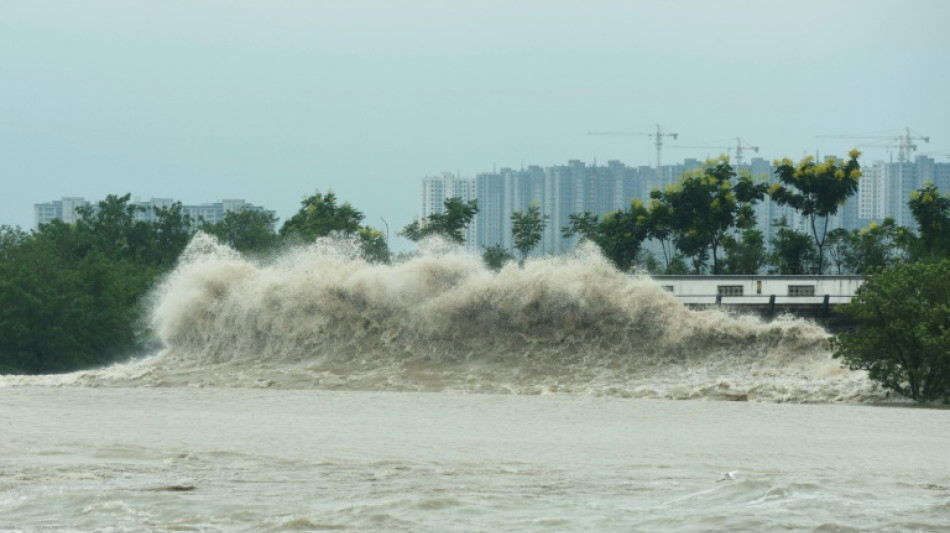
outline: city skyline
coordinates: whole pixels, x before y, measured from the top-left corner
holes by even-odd
[[[152,198],[145,200],[135,197],[130,197],[128,205],[136,207],[135,220],[150,222],[155,220],[156,210],[172,208],[176,204],[181,204],[182,213],[190,217],[193,227],[197,228],[202,224],[215,224],[224,220],[226,213],[234,211],[259,211],[275,216],[276,212],[240,199],[223,199],[219,201],[196,204],[185,203],[173,198]],[[88,200],[83,197],[62,197],[58,200],[52,200],[34,204],[34,228],[54,220],[61,220],[67,223],[74,223],[82,217],[78,208],[90,208],[95,212],[98,208],[98,203],[105,199]]]
[[[562,229],[570,224],[570,215],[588,212],[599,216],[629,207],[632,200],[650,204],[650,191],[665,188],[685,173],[702,168],[704,161],[687,159],[680,163],[664,165],[658,169],[646,166],[632,167],[614,159],[602,165],[590,166],[578,160],[551,166],[529,165],[521,169],[502,168],[479,174],[472,178],[456,176],[448,172],[421,179],[419,219],[442,212],[442,200],[452,197],[478,201],[479,212],[466,234],[466,249],[475,252],[497,245],[513,251],[511,214],[537,204],[547,220],[541,241],[532,256],[564,253],[576,246],[577,238],[563,238]],[[939,190],[950,191],[950,163],[937,162],[931,157],[921,155],[907,162],[876,162],[865,166],[858,190],[828,220],[828,229],[862,230],[874,223],[881,223],[889,219],[916,232],[916,221],[910,211],[908,201],[912,192],[928,184],[935,184]],[[755,205],[756,229],[762,232],[767,248],[777,233],[776,220],[785,219],[790,227],[807,234],[811,231],[806,218],[790,206],[780,206],[767,197]],[[734,169],[771,184],[777,181],[773,164],[760,157],[754,157]],[[646,242],[646,249],[655,255],[661,253],[654,242]]]
[[[569,2],[556,6],[533,0],[511,4],[492,0],[471,4],[352,2],[122,3],[104,0],[76,3],[39,0],[0,5],[0,29],[7,44],[0,51],[0,173],[6,190],[0,202],[0,224],[32,226],[32,204],[64,196],[102,197],[129,192],[140,197],[174,197],[190,204],[207,198],[240,197],[271,208],[285,221],[308,194],[331,189],[366,214],[366,223],[381,228],[388,221],[395,250],[412,246],[394,235],[418,213],[418,179],[447,171],[471,177],[494,168],[617,160],[635,166],[655,166],[656,148],[650,136],[594,136],[587,132],[618,130],[651,134],[659,124],[678,138],[663,138],[663,162],[717,156],[722,150],[673,146],[733,146],[740,137],[762,158],[843,155],[856,145],[865,153],[861,163],[888,160],[898,137],[909,127],[919,139],[916,153],[950,154],[950,109],[944,95],[950,76],[941,66],[950,38],[944,29],[950,5],[942,1],[797,1]]]
[[[702,168],[703,160],[688,157],[682,161],[663,165],[659,170],[649,166],[632,166],[616,160],[588,165],[580,160],[570,160],[565,164],[525,166],[519,169],[503,168],[479,173],[470,178],[447,172],[421,178],[415,220],[422,220],[442,211],[442,201],[452,197],[479,201],[479,213],[464,233],[465,249],[477,253],[484,248],[498,244],[512,250],[510,215],[515,210],[524,210],[534,203],[540,204],[542,213],[550,217],[536,254],[562,253],[573,248],[575,240],[560,237],[561,228],[569,223],[569,215],[589,211],[598,215],[627,208],[633,199],[649,204],[649,191],[674,184],[683,174]],[[932,157],[921,155],[905,163],[878,161],[865,164],[858,190],[830,221],[830,228],[861,229],[873,222],[879,223],[891,217],[897,224],[914,229],[915,223],[907,204],[911,192],[927,184],[933,184],[943,191],[950,191],[950,164],[937,161]],[[62,197],[58,200],[34,203],[34,228],[55,218],[72,223],[77,219],[76,207],[95,206],[100,199],[88,200],[83,197]],[[228,211],[247,209],[266,211],[274,216],[277,212],[241,199],[225,199],[217,202],[195,204],[182,202],[184,211],[196,219],[211,223],[221,220]],[[800,231],[808,231],[798,213],[766,199],[756,205],[757,225],[769,243],[776,230],[772,223],[783,216]],[[746,172],[758,180],[773,182],[775,178],[772,162],[760,157],[751,157],[741,165],[732,162],[737,173]],[[130,203],[145,209],[138,218],[147,220],[155,207],[167,207],[180,200],[169,198],[153,198],[144,201],[135,196]],[[382,222],[390,238],[405,225]],[[276,231],[284,221],[278,217]]]

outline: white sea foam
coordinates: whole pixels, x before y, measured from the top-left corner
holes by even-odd
[[[582,248],[567,256],[530,261],[522,268],[512,263],[497,273],[485,268],[478,257],[435,246],[404,262],[380,266],[362,261],[352,247],[327,240],[290,250],[266,263],[253,262],[200,232],[184,252],[179,264],[153,296],[152,327],[166,348],[154,357],[101,370],[35,378],[1,377],[0,384],[168,385],[500,392],[523,394],[562,393],[669,398],[700,398],[808,402],[881,400],[884,394],[862,374],[843,370],[827,351],[827,332],[809,321],[787,317],[768,322],[753,317],[687,309],[651,279],[620,274],[593,248]]]

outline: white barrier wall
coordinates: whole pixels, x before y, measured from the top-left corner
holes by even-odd
[[[724,303],[733,304],[760,304],[767,303],[771,300],[776,304],[799,303],[823,303],[827,297],[829,304],[849,303],[856,290],[864,280],[861,276],[714,276],[709,275],[687,276],[667,276],[659,275],[650,277],[685,303],[700,304]]]

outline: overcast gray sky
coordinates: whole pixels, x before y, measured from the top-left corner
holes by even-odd
[[[0,224],[33,227],[33,204],[73,195],[97,201],[109,193],[174,198],[193,204],[237,197],[276,210],[282,221],[292,215],[305,195],[330,189],[367,215],[366,223],[382,228],[385,217],[393,234],[418,212],[419,178],[450,170],[468,178],[496,167],[617,159],[632,165],[654,165],[656,153],[649,137],[588,137],[588,130],[652,131],[657,123],[680,135],[677,144],[704,145],[733,144],[736,136],[762,148],[759,156],[800,158],[805,152],[842,155],[859,140],[815,138],[823,134],[897,135],[906,127],[932,139],[918,151],[950,153],[950,30],[950,3],[944,0],[766,1],[417,1],[85,1],[0,0]],[[716,155],[716,150],[667,150],[663,162]],[[865,148],[866,160],[888,158],[886,148]]]

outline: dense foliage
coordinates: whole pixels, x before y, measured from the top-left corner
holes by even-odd
[[[620,271],[630,271],[640,257],[641,246],[648,236],[649,224],[647,220],[648,211],[639,200],[633,200],[629,208],[605,214],[602,218],[592,213],[573,214],[569,216],[570,224],[562,229],[562,234],[566,239],[577,235],[598,245],[608,259],[612,261]]]
[[[950,201],[930,184],[912,194],[909,204],[919,230],[917,236],[889,220],[860,231],[851,232],[841,231],[833,235],[831,249],[842,245],[841,251],[830,254],[855,271],[869,275],[852,301],[839,310],[857,323],[856,328],[833,339],[834,355],[850,368],[866,370],[870,378],[892,391],[920,402],[942,401],[950,403],[950,256],[946,231],[950,226]]]
[[[482,254],[482,258],[486,266],[496,271],[500,270],[507,263],[514,260],[514,258],[510,252],[505,249],[502,245],[497,244],[485,248]]]
[[[242,253],[265,253],[275,248],[280,241],[279,236],[273,231],[278,218],[269,212],[254,210],[228,211],[222,220],[213,224],[204,224],[201,228],[204,232],[214,236],[221,242]]]
[[[773,249],[770,259],[771,266],[769,272],[773,274],[788,275],[803,275],[813,273],[817,263],[818,251],[809,235],[791,228],[784,217],[774,223],[778,229],[773,244]]]
[[[678,214],[670,222],[670,227],[674,232],[674,244],[685,256],[690,258],[695,272],[700,273],[708,261],[712,260],[712,274],[723,274],[719,253],[725,238],[737,229],[742,230],[751,229],[755,224],[754,204],[763,199],[766,189],[765,183],[756,183],[749,175],[737,176],[726,155],[716,160],[709,161],[698,171],[685,174],[677,185],[669,187],[664,191],[653,191],[650,196],[656,201],[655,208]]]
[[[363,257],[374,262],[388,262],[391,258],[385,235],[375,228],[361,224],[365,217],[363,213],[355,208],[348,202],[338,205],[336,195],[331,190],[324,195],[318,191],[301,201],[301,207],[281,228],[279,234],[282,238],[298,242],[309,242],[322,237],[330,237],[342,239],[357,239]]]
[[[834,357],[839,358],[851,369],[866,370],[870,378],[899,394],[921,402],[940,400],[950,402],[950,259],[942,260],[899,264],[870,277],[858,290],[852,302],[844,306],[843,311],[858,321],[859,327],[853,331],[841,334],[834,342]]]
[[[433,214],[421,221],[417,219],[403,228],[399,234],[415,242],[430,236],[440,236],[451,242],[461,244],[465,242],[465,230],[473,220],[478,211],[477,200],[464,201],[459,197],[454,197],[443,200],[443,212]]]
[[[144,325],[144,299],[165,273],[169,272],[198,227],[242,252],[260,254],[274,249],[284,240],[300,242],[323,236],[357,239],[367,260],[387,261],[390,253],[382,232],[360,224],[363,215],[347,203],[338,206],[334,195],[317,193],[305,199],[301,208],[276,234],[274,227],[277,218],[263,211],[232,211],[215,224],[192,220],[178,204],[149,213],[129,201],[130,196],[109,196],[95,207],[80,209],[80,219],[74,224],[55,221],[28,233],[18,228],[0,227],[0,373],[57,373],[107,364],[147,349],[152,340]]]
[[[84,209],[78,222],[72,225],[57,221],[43,226],[33,233],[5,227],[0,232],[0,372],[35,373],[59,372],[103,364],[129,356],[150,340],[139,325],[141,316],[139,303],[161,274],[171,267],[191,236],[190,219],[182,213],[180,205],[156,210],[153,222],[140,220],[141,209],[129,203],[129,195],[119,197],[110,195],[94,209]]]
[[[912,193],[909,204],[910,209],[917,223],[919,239],[912,249],[915,256],[925,258],[950,256],[950,199],[940,194],[936,187],[932,184],[928,184],[923,188]]]

